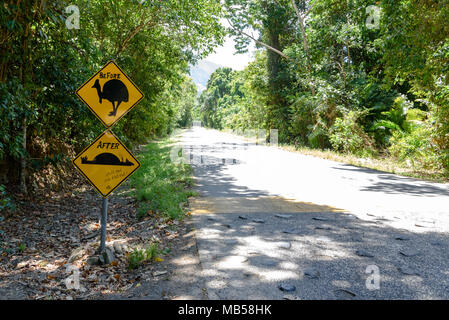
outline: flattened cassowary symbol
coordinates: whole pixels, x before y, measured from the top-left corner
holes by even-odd
[[[112,103],[113,109],[109,114],[109,116],[115,116],[118,108],[121,102],[128,102],[129,96],[126,86],[122,81],[115,79],[107,81],[103,86],[103,90],[102,91],[98,78],[92,87],[97,89],[99,100],[100,105],[103,99],[109,100]]]
[[[94,160],[89,161],[86,156],[81,158],[81,163],[84,164],[109,165],[126,166],[132,166],[135,164],[126,159],[126,161],[120,161],[118,157],[113,154],[109,153],[104,153],[97,155],[94,159]]]

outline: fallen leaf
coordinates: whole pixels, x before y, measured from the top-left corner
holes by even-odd
[[[153,274],[154,277],[156,277],[167,273],[167,271],[155,271]]]

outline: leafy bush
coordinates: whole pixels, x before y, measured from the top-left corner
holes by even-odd
[[[424,124],[416,127],[412,132],[407,134],[396,130],[390,140],[391,145],[388,149],[391,155],[400,161],[410,163],[413,168],[419,165],[421,167],[428,169],[438,169],[439,164],[438,157],[437,148],[432,138],[432,126],[428,124]]]
[[[370,130],[375,131],[376,139],[384,145],[391,146],[392,141],[389,141],[394,134],[396,140],[403,135],[411,134],[427,117],[427,112],[413,107],[413,103],[407,100],[407,99],[403,94],[395,99],[392,108],[381,113],[382,119],[376,120]]]
[[[8,195],[4,186],[5,185],[0,185],[0,212],[7,211],[14,211],[16,208],[16,206],[12,200]]]
[[[11,212],[15,210],[16,206],[12,200],[8,195],[4,186],[5,185],[0,185],[0,212],[5,212],[9,211]],[[4,251],[8,251],[10,249],[5,248],[1,240],[0,242],[0,253]],[[4,231],[0,229],[0,241],[4,235]],[[2,222],[4,218],[0,215],[0,222]]]
[[[308,142],[313,144],[315,138],[312,134],[311,141],[309,140],[310,130],[314,124],[314,117],[312,115],[317,108],[317,104],[315,100],[307,96],[301,96],[292,98],[292,103],[290,107],[290,119],[289,134],[294,138],[293,140],[295,144],[304,145]]]
[[[438,90],[435,95],[431,100],[430,106],[431,114],[433,115],[435,123],[434,122],[433,140],[437,146],[438,152],[439,163],[444,167],[447,174],[449,174],[449,107],[448,109],[449,101],[449,85],[438,84]]]
[[[320,148],[322,149],[326,147],[326,146],[329,142],[328,132],[324,128],[320,126],[316,126],[313,130],[308,136],[308,141],[311,147],[316,148]]]
[[[347,115],[341,118],[337,118],[331,129],[329,138],[333,148],[337,151],[354,154],[360,156],[365,156],[373,154],[373,139],[365,133],[362,127],[358,122],[358,121],[362,114],[362,112],[350,111]]]

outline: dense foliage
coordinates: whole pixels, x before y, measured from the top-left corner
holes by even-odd
[[[256,59],[244,71],[236,72],[220,69],[213,74],[201,98],[200,115],[206,124],[216,128],[262,129],[278,128],[280,142],[325,149],[332,149],[361,156],[390,155],[402,161],[430,169],[449,171],[449,20],[449,1],[423,0],[383,0],[375,2],[368,0],[226,0],[227,16],[231,32],[238,41],[237,49],[244,52],[250,40],[255,41],[260,48]],[[258,35],[250,34],[253,29]]]
[[[145,94],[145,99],[114,127],[114,132],[130,147],[151,137],[165,135],[178,126],[189,126],[195,113],[209,127],[241,129],[279,129],[279,141],[364,156],[389,155],[414,166],[440,170],[449,170],[449,12],[449,0],[330,0],[115,0],[6,0],[0,6],[0,183],[21,185],[23,191],[32,181],[32,173],[68,160],[96,137],[104,128],[73,93],[79,86],[110,59],[114,59]],[[211,77],[196,109],[196,87],[187,75],[188,66],[205,57],[222,41],[225,31],[220,21],[224,16],[229,24],[229,31],[237,41],[237,49],[243,53],[252,40],[260,47],[255,60],[244,70],[218,69]],[[75,7],[79,9],[80,28],[68,28],[66,23],[76,21]],[[378,20],[373,5],[381,9]]]
[[[74,94],[75,90],[110,59],[114,59],[145,94],[145,99],[112,129],[129,147],[148,138],[169,133],[176,125],[185,126],[191,122],[191,112],[196,94],[195,84],[186,76],[189,65],[207,55],[216,46],[222,42],[224,31],[219,22],[221,7],[216,0],[161,0],[148,1],[126,0],[79,0],[71,1],[23,0],[8,0],[0,4],[0,122],[0,162],[3,181],[16,182],[20,177],[30,182],[30,173],[47,165],[65,161],[73,151],[78,152],[89,143],[104,129],[99,122]],[[67,28],[67,21],[74,23],[76,11],[66,9],[70,5],[78,6],[80,19],[79,28]]]

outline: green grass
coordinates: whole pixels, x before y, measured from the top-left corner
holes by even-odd
[[[137,214],[138,218],[142,218],[149,214],[158,214],[173,219],[183,219],[187,210],[185,207],[188,198],[197,194],[191,190],[193,183],[191,166],[186,164],[175,164],[170,159],[170,153],[173,143],[169,137],[146,145],[141,153],[137,155],[141,165],[140,169],[130,178],[130,186],[135,189],[135,195],[140,204]]]
[[[144,250],[139,248],[136,248],[129,254],[128,259],[128,267],[130,270],[138,268],[146,259]]]
[[[161,252],[158,247],[158,244],[156,243],[151,243],[150,246],[145,249],[145,255],[147,260],[153,260],[157,258],[159,253]]]
[[[149,247],[143,248],[134,248],[134,249],[128,256],[128,266],[129,270],[136,269],[145,262],[156,260],[158,257],[159,253],[163,253],[162,252],[159,248],[157,243],[150,243]]]
[[[361,158],[351,154],[343,154],[335,151],[314,149],[307,147],[298,147],[286,144],[278,146],[282,149],[293,152],[297,152],[303,154],[344,163],[352,165],[400,175],[433,182],[447,183],[448,181],[447,173],[442,170],[438,171],[421,168],[417,168],[410,166],[391,157],[377,157]]]
[[[424,180],[431,182],[447,183],[449,179],[447,171],[443,170],[435,170],[413,166],[389,156],[373,156],[373,155],[362,158],[352,154],[346,154],[330,150],[324,150],[301,146],[297,146],[290,144],[279,144],[278,148],[292,152],[297,152],[302,154],[314,156],[319,158],[331,160],[357,166],[395,174],[414,178]],[[227,133],[237,135],[242,137],[242,133],[228,129],[220,131]],[[257,137],[253,136],[248,140],[254,143]]]
[[[23,252],[24,252],[26,248],[26,244],[21,243],[20,245],[19,243],[18,250],[18,251],[22,253]]]

